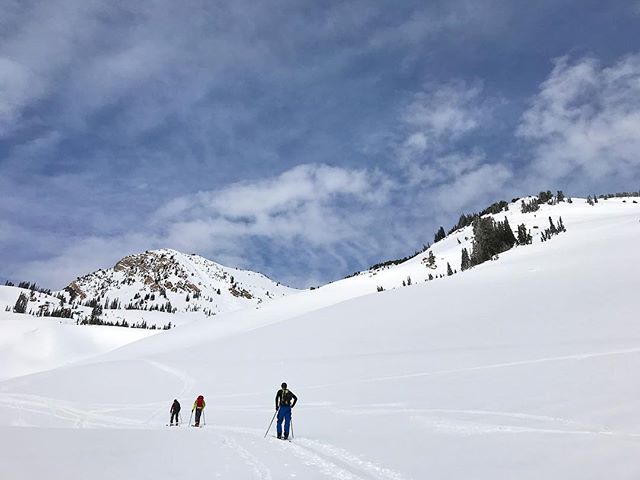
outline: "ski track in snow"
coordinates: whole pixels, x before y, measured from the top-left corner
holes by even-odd
[[[169,366],[160,362],[153,360],[144,360],[149,364],[158,369],[176,377],[183,382],[183,386],[180,392],[179,396],[183,396],[187,393],[190,392],[195,384],[195,380],[191,377],[180,370]]]
[[[602,436],[607,436],[621,438],[637,439],[640,438],[640,434],[619,432],[603,430],[575,430],[500,424],[475,422],[458,420],[450,420],[425,416],[415,416],[411,418],[421,426],[431,431],[448,434],[468,436],[505,433],[509,434],[528,433],[554,434],[571,435]]]
[[[195,383],[194,379],[180,370],[154,360],[145,360],[147,363],[160,370],[178,378],[183,384],[181,391],[177,396],[180,397],[184,397],[192,390]],[[156,417],[168,411],[161,406],[159,406],[148,418],[146,423],[150,423]]]
[[[282,449],[289,450],[306,465],[317,468],[320,472],[331,478],[343,480],[406,480],[402,475],[388,468],[376,464],[370,461],[362,459],[345,449],[310,439],[295,437],[292,442],[276,441]],[[225,431],[259,438],[265,435],[256,429],[222,426],[215,426],[216,431]]]
[[[341,382],[311,385],[303,386],[307,389],[318,389],[356,383],[371,383],[432,376],[487,370],[524,366],[547,363],[577,360],[582,360],[620,355],[640,353],[640,347],[603,352],[587,353],[575,354],[534,359],[474,366],[455,369],[441,370],[426,372],[419,372],[403,374],[357,379]]]
[[[30,424],[22,417],[23,413],[46,415],[71,423],[74,428],[90,428],[94,427],[109,428],[141,428],[140,422],[106,414],[105,412],[122,410],[139,409],[146,409],[150,405],[122,405],[117,408],[110,407],[105,409],[101,408],[77,408],[70,402],[35,395],[15,394],[0,394],[0,407],[18,410],[19,414],[16,424],[22,426]]]
[[[242,446],[230,436],[217,432],[222,438],[223,444],[231,449],[240,456],[244,463],[250,467],[253,473],[253,478],[261,480],[272,480],[271,470],[257,457],[248,450]]]
[[[368,406],[344,408],[337,408],[333,410],[337,413],[348,415],[396,415],[399,413],[432,413],[455,414],[462,414],[478,416],[492,416],[535,421],[550,422],[571,426],[578,426],[585,427],[585,424],[571,420],[557,417],[514,412],[506,412],[487,410],[452,409],[430,408],[404,408],[398,405],[394,405],[393,409],[385,408],[375,405],[368,405]]]
[[[418,422],[421,426],[444,433],[473,435],[474,434],[501,433],[536,433],[582,435],[596,435],[616,437],[640,438],[640,433],[611,431],[604,427],[599,427],[563,418],[523,413],[484,410],[445,409],[396,408],[392,410],[380,408],[346,408],[336,409],[335,413],[350,415],[397,415],[401,413],[413,414],[410,418]],[[448,421],[447,416],[495,417],[513,420],[520,420],[535,423],[542,426],[470,421],[460,419]],[[445,414],[438,417],[428,414]],[[552,427],[544,426],[551,423]],[[562,426],[568,428],[558,428]]]
[[[319,442],[315,440],[301,438],[296,440],[296,445],[299,444],[313,451],[317,454],[345,464],[349,466],[349,468],[358,470],[364,473],[369,477],[378,480],[404,480],[404,477],[398,473],[388,468],[377,465],[372,462],[360,458],[346,450],[332,445]]]

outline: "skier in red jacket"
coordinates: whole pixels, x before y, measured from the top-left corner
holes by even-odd
[[[195,409],[195,427],[199,427],[200,423],[200,419],[204,408],[205,408],[206,404],[203,395],[199,395],[195,401],[192,408],[192,413]]]

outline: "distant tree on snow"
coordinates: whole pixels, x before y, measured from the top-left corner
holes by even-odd
[[[518,229],[517,239],[517,243],[520,245],[524,245],[531,244],[532,242],[532,237],[530,233],[528,231],[525,224],[524,223],[519,225],[518,224],[517,231]]]
[[[28,298],[24,293],[20,293],[20,294],[14,306],[13,311],[16,313],[25,313],[27,308],[28,302]]]
[[[470,268],[471,264],[470,257],[466,248],[463,248],[462,250],[461,267],[461,271],[464,271]]]
[[[433,251],[430,250],[428,256],[426,264],[428,268],[434,268],[436,264],[436,259],[434,253],[433,255]]]

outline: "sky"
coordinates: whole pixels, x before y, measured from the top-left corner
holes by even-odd
[[[198,1],[0,0],[0,279],[29,280],[57,290],[85,273],[110,266],[127,254],[163,247],[196,253],[223,264],[259,271],[281,282],[300,288],[324,284],[384,260],[410,255],[430,241],[439,226],[451,227],[462,213],[476,212],[496,201],[552,190],[575,196],[640,189],[640,1],[540,0],[535,2],[491,0],[401,1]]]

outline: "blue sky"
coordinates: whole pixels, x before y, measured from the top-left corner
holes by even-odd
[[[342,277],[379,261],[409,254],[431,240],[438,225],[451,226],[462,212],[477,211],[494,201],[557,188],[575,196],[640,188],[640,1],[535,1],[470,0],[382,2],[233,1],[136,2],[80,0],[0,1],[0,278],[29,279],[58,289],[77,276],[114,263],[124,255],[151,248],[170,247],[202,255],[225,264],[258,270],[293,286],[306,287]]]

